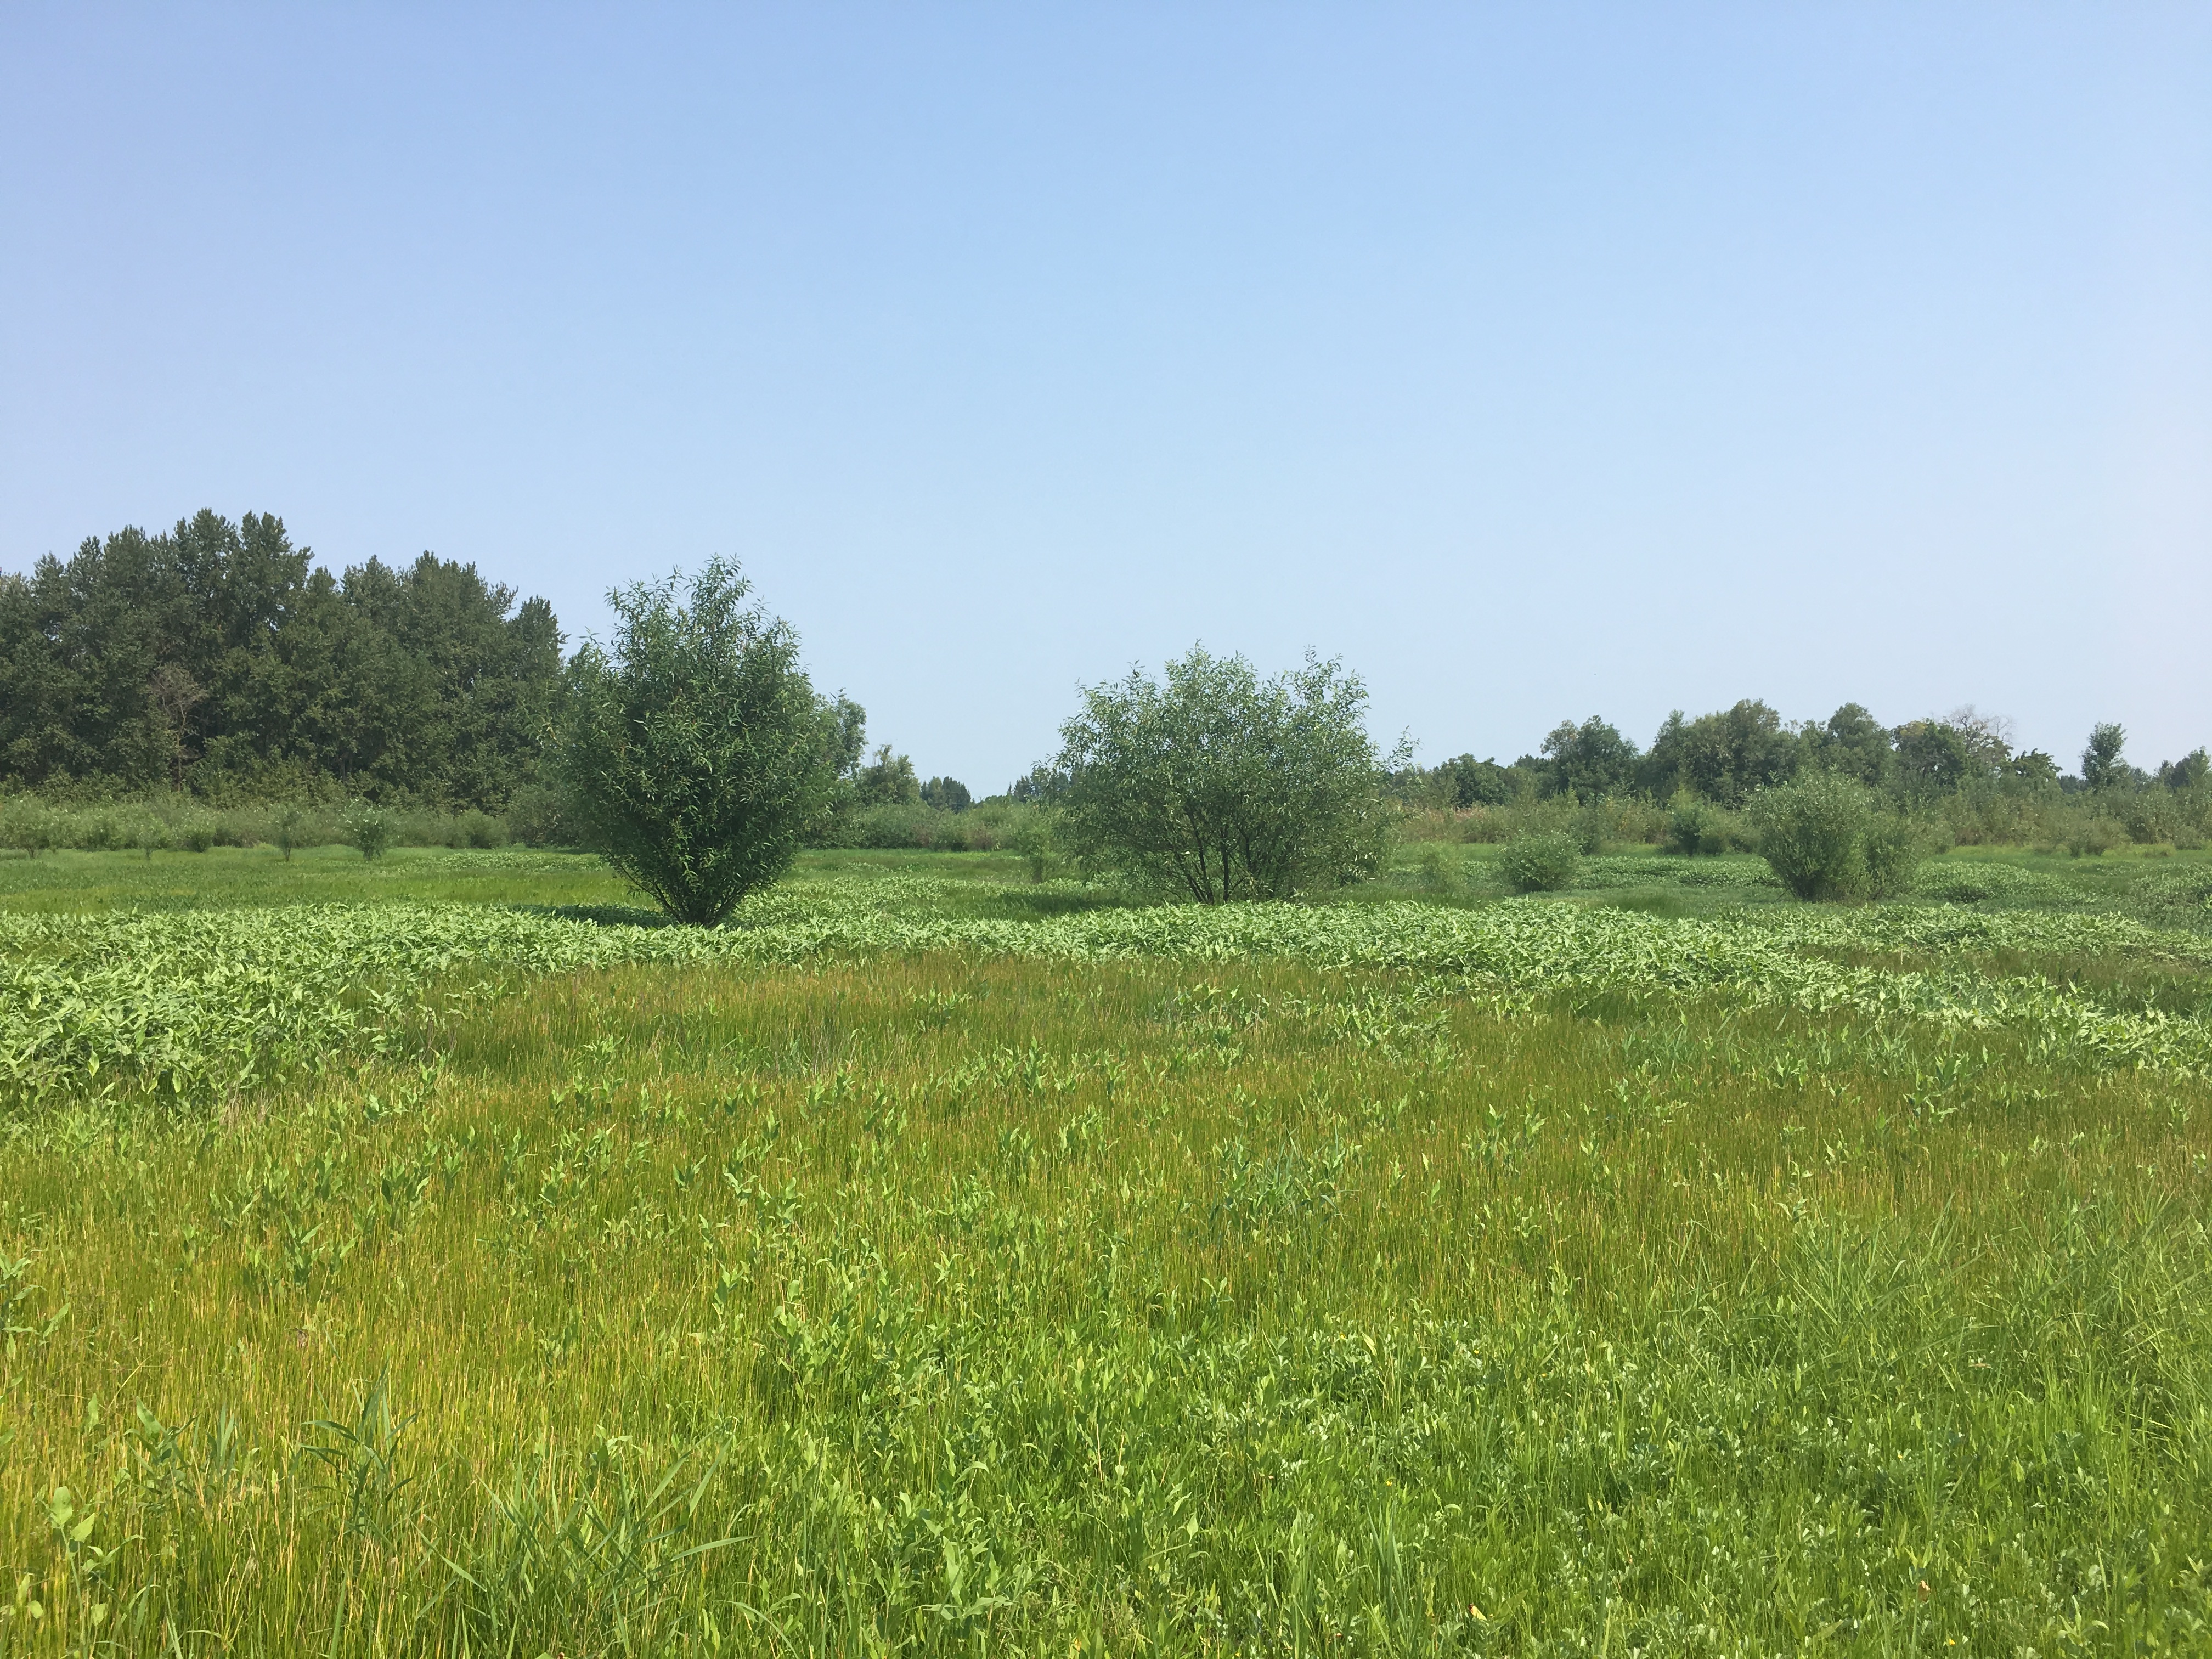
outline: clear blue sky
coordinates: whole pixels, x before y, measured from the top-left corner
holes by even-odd
[[[552,601],[571,634],[603,625],[608,585],[732,553],[800,632],[818,683],[862,700],[874,735],[984,791],[1048,753],[1076,687],[1203,641],[1275,668],[1316,647],[1366,675],[1382,733],[1412,728],[1426,757],[1525,751],[1562,717],[1602,714],[1644,742],[1664,714],[1761,695],[1795,717],[1860,699],[1892,722],[1972,701],[2070,762],[2092,720],[2124,720],[2140,763],[2212,737],[2212,6],[990,4],[763,7],[9,6],[0,13],[0,568],[198,508],[275,511],[332,566],[434,549]]]

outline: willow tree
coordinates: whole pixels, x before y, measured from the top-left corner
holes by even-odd
[[[676,921],[717,926],[748,894],[776,880],[790,867],[804,835],[830,808],[836,790],[842,708],[818,697],[799,664],[797,637],[788,625],[746,599],[751,589],[735,564],[715,558],[684,586],[680,574],[611,592],[617,622],[610,642],[587,641],[568,665],[559,755],[562,774],[592,840],[619,873]]]
[[[1389,818],[1381,796],[1388,764],[1403,763],[1403,755],[1381,756],[1365,730],[1366,688],[1336,660],[1308,657],[1303,667],[1263,680],[1243,656],[1215,657],[1196,646],[1155,681],[1136,669],[1121,681],[1084,689],[1081,709],[1064,724],[1058,765],[1066,780],[1057,801],[1062,841],[1080,858],[1209,904],[1242,899],[1279,899],[1340,884],[1372,872],[1383,851]]]

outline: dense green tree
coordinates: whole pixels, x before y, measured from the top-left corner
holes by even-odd
[[[2117,723],[2105,722],[2094,726],[2081,757],[2081,776],[2084,785],[2093,790],[2109,790],[2127,782],[2130,769],[2124,760],[2125,736],[2124,726]]]
[[[920,797],[924,803],[937,810],[953,811],[964,811],[972,805],[973,798],[966,786],[957,780],[946,776],[934,776],[921,786]]]
[[[550,606],[484,581],[473,568],[425,555],[402,571],[373,560],[336,580],[291,543],[280,519],[250,514],[234,524],[205,510],[161,536],[131,529],[84,543],[71,559],[42,558],[27,575],[0,575],[0,779],[34,785],[266,792],[328,781],[351,792],[417,795],[450,805],[498,807],[535,769],[559,674],[561,638]]]
[[[1005,799],[1018,804],[1048,805],[1056,801],[1064,792],[1067,782],[1066,775],[1052,765],[1040,763],[1009,785]]]
[[[831,700],[830,708],[832,728],[830,761],[838,778],[849,781],[857,777],[866,750],[866,714],[861,706],[841,693]]]
[[[1807,732],[1808,745],[1812,757],[1820,765],[1869,787],[1881,787],[1889,782],[1895,768],[1894,738],[1888,729],[1881,726],[1864,706],[1854,702],[1841,705],[1826,721]]]
[[[735,564],[714,558],[685,586],[677,576],[611,592],[617,628],[608,646],[588,641],[569,663],[559,759],[562,775],[595,843],[620,873],[678,921],[717,926],[747,894],[775,880],[789,867],[802,838],[834,805],[845,706],[817,698],[799,663],[797,638],[788,626],[746,600],[750,588]]]
[[[1547,735],[1541,747],[1547,771],[1547,793],[1583,800],[1595,799],[1632,786],[1638,757],[1635,745],[1608,723],[1594,715],[1579,725],[1565,720]]]
[[[1333,886],[1374,869],[1388,824],[1380,797],[1387,770],[1364,726],[1367,696],[1363,683],[1335,662],[1309,658],[1302,669],[1263,680],[1243,656],[1218,658],[1199,647],[1168,664],[1161,683],[1134,670],[1121,682],[1085,689],[1081,710],[1063,725],[1059,769],[1068,780],[1059,798],[1061,832],[1069,848],[1089,862],[1159,884],[1201,902],[1284,896]]]
[[[1677,709],[1666,719],[1638,772],[1638,781],[1656,799],[1668,799],[1684,789],[1730,809],[1741,806],[1754,791],[1783,782],[1796,774],[1802,750],[1797,735],[1785,727],[1778,714],[1761,700],[1746,699],[1726,710],[1688,720]]]
[[[909,757],[894,752],[890,745],[879,745],[871,763],[860,769],[856,776],[855,800],[861,806],[905,805],[919,803],[922,798],[921,787]]]
[[[1923,799],[1959,790],[1982,769],[1968,734],[1948,722],[1933,719],[1906,723],[1896,729],[1896,758],[1900,781],[1909,793]]]
[[[2199,789],[2212,780],[2212,757],[2201,746],[2179,761],[2161,763],[2156,779],[2164,787],[2178,791]]]
[[[1478,759],[1471,754],[1462,754],[1440,763],[1434,774],[1445,790],[1449,804],[1462,811],[1478,805],[1498,805],[1511,800],[1518,793],[1522,781],[1511,769],[1500,765],[1493,759]]]
[[[1524,757],[1510,766],[1502,765],[1493,758],[1478,759],[1470,753],[1454,757],[1428,769],[1410,764],[1390,774],[1389,793],[1408,807],[1464,811],[1474,807],[1502,805],[1525,794],[1543,794],[1552,775],[1550,763],[1535,757]]]

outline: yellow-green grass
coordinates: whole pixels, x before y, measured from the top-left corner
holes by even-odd
[[[166,910],[329,902],[457,902],[605,908],[640,906],[642,899],[596,855],[562,849],[395,848],[371,861],[349,847],[297,848],[289,860],[276,847],[217,848],[201,852],[55,851],[33,858],[0,855],[0,912],[60,913],[122,908]],[[1019,881],[1026,862],[1010,854],[967,854],[832,849],[801,853],[796,874],[863,878],[909,873],[996,884]]]
[[[569,905],[635,903],[635,896],[596,855],[519,848],[459,851],[442,848],[395,848],[372,861],[349,847],[298,848],[289,860],[274,847],[157,852],[150,860],[139,853],[63,851],[0,860],[0,911],[56,913],[118,908],[169,910],[312,902],[405,901]]]
[[[0,1395],[0,1652],[2121,1652],[2203,1647],[2212,1605],[2212,1088],[2196,1077],[2078,1063],[2003,1030],[1968,1035],[1607,992],[1504,1015],[1388,975],[1273,962],[1012,962],[956,952],[779,967],[642,965],[535,980],[444,1018],[433,1050],[244,1095],[210,1118],[64,1105],[22,1121],[0,1150],[0,1255],[11,1262]]]

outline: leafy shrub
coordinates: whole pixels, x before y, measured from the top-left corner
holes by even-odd
[[[2180,790],[2151,787],[2136,790],[2123,799],[2119,809],[2119,820],[2133,840],[2143,843],[2169,842],[2178,848],[2200,847],[2204,843],[2212,799],[2202,787]]]
[[[2100,856],[2129,840],[2124,826],[2114,818],[2099,811],[2077,811],[2068,815],[2057,826],[2057,843],[2072,857]]]
[[[1522,836],[1509,843],[1499,864],[1506,880],[1517,892],[1558,891],[1571,884],[1579,868],[1581,851],[1575,838],[1565,831]]]
[[[450,844],[458,848],[488,849],[504,844],[507,838],[505,827],[496,819],[478,809],[469,809],[454,817]]]
[[[1759,850],[1779,879],[1801,899],[1829,900],[1863,896],[1868,890],[1867,837],[1875,817],[1871,793],[1862,784],[1837,774],[1808,770],[1789,782],[1761,791],[1753,797],[1747,811],[1759,835]]]
[[[126,822],[130,844],[140,851],[149,863],[155,851],[167,849],[173,845],[171,827],[166,819],[152,810],[142,807],[131,813]]]
[[[817,696],[799,663],[797,639],[788,625],[744,601],[750,587],[733,564],[714,558],[678,594],[678,578],[617,590],[609,597],[617,621],[611,650],[587,641],[568,665],[566,723],[558,753],[563,778],[594,842],[617,871],[675,920],[699,926],[718,926],[746,895],[774,882],[791,866],[802,836],[830,813],[836,792],[836,756],[842,732],[838,708]]]
[[[944,852],[964,852],[984,849],[971,840],[969,825],[963,822],[963,816],[945,808],[928,827],[928,845],[933,850]],[[982,839],[986,845],[989,838],[987,834]]]
[[[19,850],[33,859],[42,851],[55,846],[56,825],[53,812],[34,795],[18,794],[0,801],[0,844]]]
[[[1053,873],[1060,863],[1055,815],[1048,809],[1029,808],[1016,824],[1007,844],[1027,861],[1032,884],[1041,884]]]
[[[939,815],[931,808],[917,801],[858,805],[842,813],[823,839],[832,846],[887,850],[924,849],[933,845],[933,828]]]
[[[551,785],[534,784],[517,788],[509,799],[506,826],[513,839],[530,847],[575,846],[584,842],[583,827],[563,790]]]
[[[276,809],[270,818],[270,839],[279,848],[285,860],[289,861],[296,848],[304,843],[308,816],[305,808],[297,803],[286,803]]]
[[[1442,847],[1431,843],[1424,848],[1416,866],[1415,884],[1421,890],[1443,896],[1455,896],[1464,890],[1460,858],[1446,853]]]
[[[1878,898],[1895,897],[1912,889],[1919,867],[1936,848],[1941,833],[1933,827],[1896,811],[1877,812],[1865,830],[1863,859],[1869,896]]]
[[[1603,804],[1608,824],[1605,838],[1614,842],[1653,845],[1662,842],[1668,829],[1668,817],[1665,811],[1646,795],[1609,796]]]
[[[1613,823],[1603,800],[1591,800],[1578,807],[1570,821],[1567,832],[1574,841],[1579,852],[1586,855],[1597,854],[1609,837]]]
[[[1668,813],[1665,847],[1668,852],[1686,856],[1717,855],[1730,849],[1732,823],[1722,809],[1686,792],[1676,796]]]
[[[1364,726],[1368,694],[1358,676],[1311,656],[1300,670],[1263,681],[1243,657],[1216,658],[1196,646],[1185,658],[1166,663],[1163,684],[1134,670],[1122,682],[1085,688],[1081,711],[1064,723],[1058,767],[1069,779],[1060,801],[1060,834],[1085,860],[1206,903],[1288,897],[1367,875],[1380,861],[1389,823],[1380,792],[1389,773]]]
[[[346,842],[358,849],[366,860],[380,857],[396,840],[398,826],[394,815],[383,807],[368,801],[355,801],[339,817],[339,828]]]

